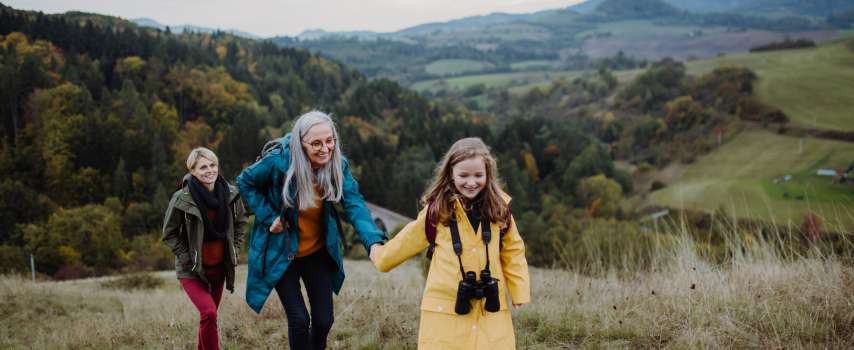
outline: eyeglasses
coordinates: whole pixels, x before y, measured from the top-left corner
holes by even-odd
[[[311,147],[310,148],[314,151],[319,151],[323,148],[324,144],[328,149],[332,149],[335,147],[336,143],[336,139],[334,138],[330,138],[324,141],[318,140],[313,141],[309,143],[304,142],[302,143],[306,145]]]

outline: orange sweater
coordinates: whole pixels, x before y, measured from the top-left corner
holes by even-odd
[[[314,208],[299,211],[298,227],[299,241],[298,251],[296,257],[302,257],[307,256],[320,250],[324,245],[322,224],[323,206],[323,202],[317,186],[315,184],[314,189],[316,199]]]

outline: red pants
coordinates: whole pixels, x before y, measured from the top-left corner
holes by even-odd
[[[181,278],[180,282],[184,290],[199,311],[200,315],[200,320],[198,338],[198,350],[219,350],[219,343],[217,325],[217,310],[221,300],[222,296],[225,279],[225,273],[224,268],[212,268],[206,272],[206,277],[210,283],[210,287],[201,280],[193,278]]]

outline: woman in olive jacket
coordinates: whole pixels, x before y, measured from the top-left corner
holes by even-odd
[[[218,159],[213,152],[205,148],[196,148],[189,154],[186,165],[190,173],[183,178],[182,188],[174,193],[165,214],[163,233],[163,239],[176,256],[176,274],[185,292],[200,312],[200,321],[198,337],[198,349],[219,349],[217,326],[217,312],[224,286],[233,293],[237,253],[242,242],[246,223],[245,210],[237,190],[218,174]]]

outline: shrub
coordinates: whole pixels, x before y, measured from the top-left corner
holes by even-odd
[[[79,263],[72,263],[70,264],[66,264],[60,267],[53,276],[57,280],[66,280],[79,279],[91,277],[95,275],[93,269]]]
[[[135,274],[122,276],[112,280],[100,283],[102,287],[110,289],[127,290],[125,291],[138,290],[146,290],[158,288],[164,284],[163,279],[147,273],[142,274]]]
[[[23,248],[7,245],[0,245],[0,274],[12,272],[25,272],[29,270],[29,262],[28,257]]]

